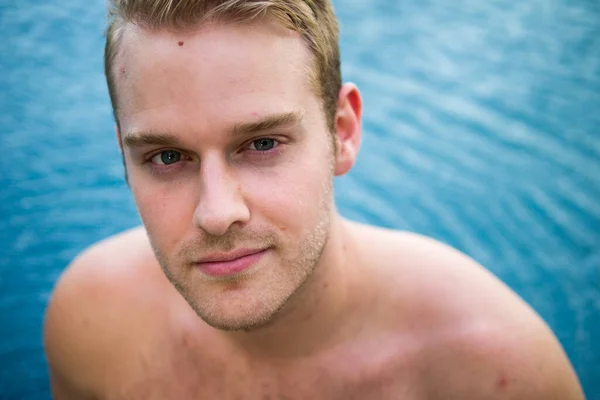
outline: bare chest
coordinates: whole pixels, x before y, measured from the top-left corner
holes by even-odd
[[[329,400],[344,399],[400,399],[407,400],[420,399],[417,376],[408,364],[399,363],[364,349],[364,354],[356,354],[357,350],[336,357],[314,360],[299,360],[285,368],[267,368],[241,360],[233,354],[220,354],[215,351],[202,355],[181,347],[163,346],[146,353],[133,355],[120,370],[119,374],[110,380],[114,383],[105,387],[106,399],[115,400],[150,400],[167,399],[190,400],[210,399],[235,400],[268,400],[325,399]]]

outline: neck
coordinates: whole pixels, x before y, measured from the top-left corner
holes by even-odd
[[[268,325],[249,332],[229,332],[225,334],[233,344],[255,357],[280,358],[306,356],[333,345],[351,329],[352,321],[356,320],[353,316],[358,315],[364,290],[359,283],[363,281],[359,275],[361,270],[354,256],[356,245],[347,223],[335,213],[332,219],[330,234],[321,258],[313,273],[291,298]]]

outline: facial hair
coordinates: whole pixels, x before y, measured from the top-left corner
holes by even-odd
[[[298,241],[286,242],[282,232],[248,230],[244,228],[233,230],[222,236],[203,236],[187,242],[181,246],[171,262],[150,239],[152,248],[165,275],[198,316],[209,325],[222,331],[251,331],[266,327],[271,324],[287,311],[300,290],[309,280],[318,266],[329,237],[332,199],[332,184],[330,179],[329,184],[323,192],[314,226]],[[194,274],[194,280],[185,279],[178,273],[178,269],[189,268],[193,260],[198,260],[202,255],[212,252],[226,252],[241,247],[252,248],[272,248],[274,253],[279,255],[277,265],[266,265],[265,268],[276,268],[283,270],[275,274],[270,274],[264,282],[265,289],[253,293],[253,298],[248,300],[255,304],[251,311],[236,319],[229,318],[221,312],[222,306],[219,302],[224,300],[205,295],[204,301],[199,301],[197,291],[208,285],[215,283],[213,278],[200,274]],[[234,288],[236,284],[243,285],[245,280],[252,280],[254,275],[252,267],[248,273],[243,273],[222,279],[220,283]]]

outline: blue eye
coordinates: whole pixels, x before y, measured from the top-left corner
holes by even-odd
[[[274,148],[276,144],[276,140],[267,138],[262,138],[251,142],[251,146],[252,150],[261,151],[266,151],[270,150]]]
[[[173,150],[167,150],[159,153],[152,157],[151,161],[156,164],[163,165],[168,165],[173,164],[180,161],[182,156],[181,153]]]

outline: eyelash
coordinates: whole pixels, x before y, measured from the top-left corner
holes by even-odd
[[[172,149],[163,149],[153,153],[146,158],[145,163],[149,164],[149,167],[153,175],[159,176],[170,173],[177,169],[182,167],[182,163],[192,159],[186,153],[178,150]],[[163,164],[159,164],[152,162],[152,159],[164,153],[170,151],[175,152],[180,154],[181,158],[179,161],[169,165]]]
[[[179,167],[182,162],[192,160],[185,152],[174,149],[161,149],[161,150],[154,152],[146,158],[146,162],[149,163],[156,174],[161,174],[166,173],[175,168]],[[260,137],[262,138],[257,138],[245,143],[242,149],[238,153],[246,152],[250,152],[257,157],[264,157],[272,155],[273,153],[280,152],[279,146],[283,145],[281,141],[272,137]],[[152,159],[159,155],[169,151],[175,152],[181,154],[181,160],[169,165],[152,163]],[[253,150],[248,148],[252,144],[262,140],[271,140],[275,142],[274,147],[268,150]]]
[[[263,156],[270,155],[274,152],[281,151],[277,149],[282,145],[281,141],[275,138],[271,137],[260,137],[262,138],[257,138],[245,143],[242,151],[249,151],[258,156]],[[268,150],[254,150],[248,149],[249,145],[262,140],[270,140],[275,143],[273,148]]]

